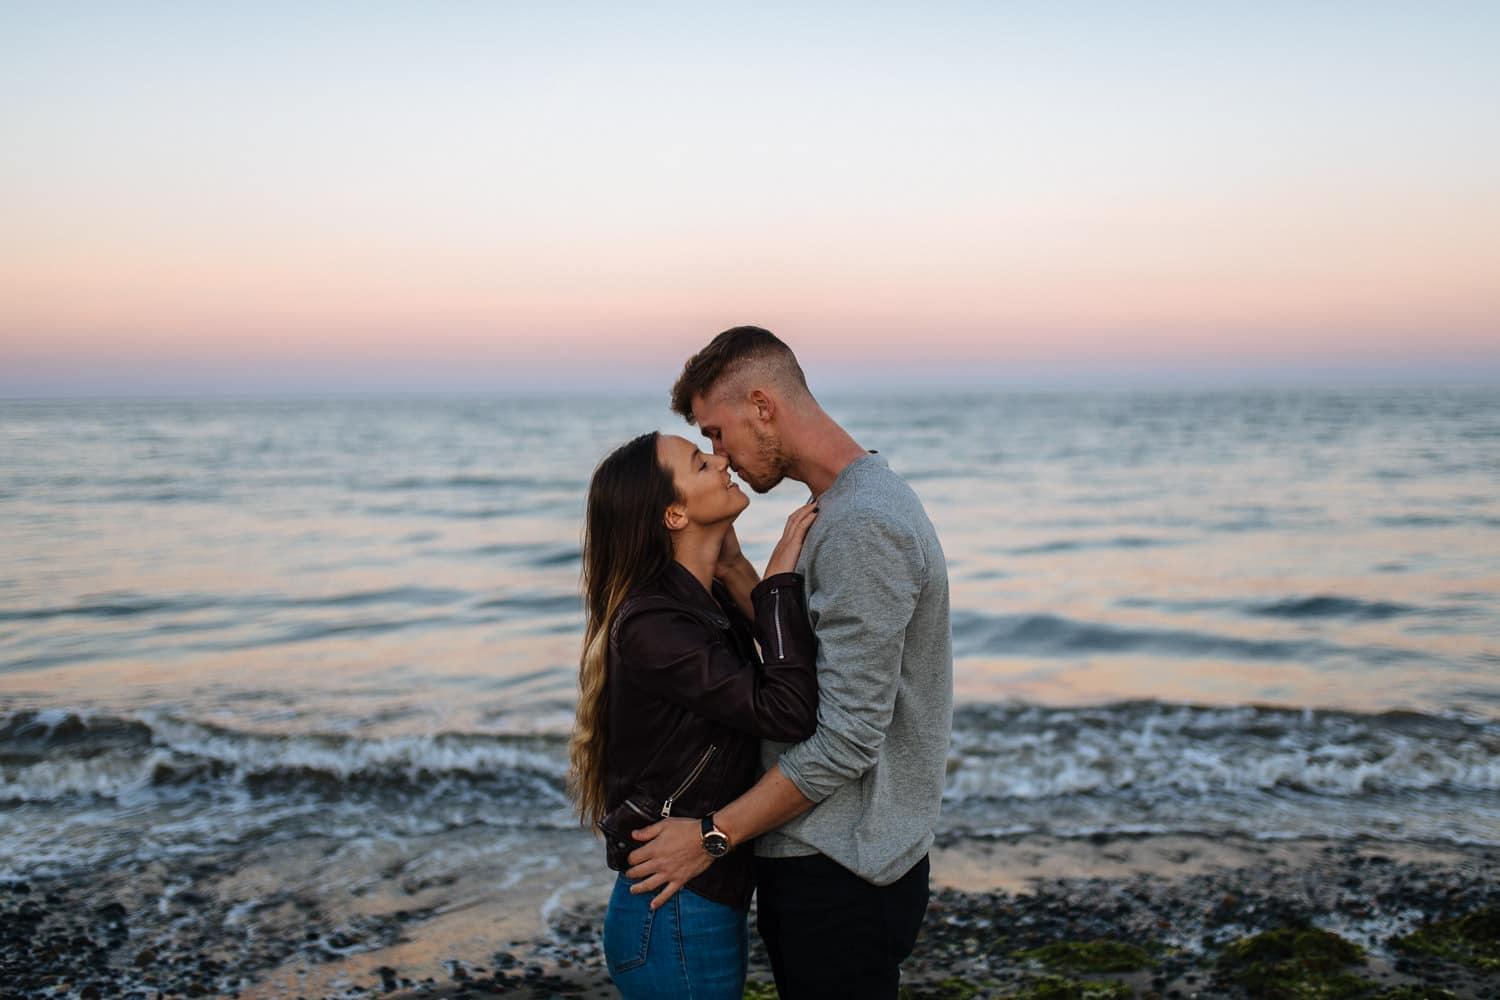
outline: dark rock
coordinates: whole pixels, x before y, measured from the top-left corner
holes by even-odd
[[[96,916],[102,921],[117,923],[125,920],[127,913],[126,908],[118,902],[113,901],[95,909]]]

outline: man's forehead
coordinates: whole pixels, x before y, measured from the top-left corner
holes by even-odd
[[[704,395],[700,394],[694,396],[691,403],[694,421],[705,434],[716,428],[721,419],[720,414],[722,403],[722,399],[711,399]]]

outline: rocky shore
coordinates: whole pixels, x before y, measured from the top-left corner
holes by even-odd
[[[1262,997],[1406,1000],[1500,996],[1500,849],[1335,842],[1227,842],[1205,838],[1101,837],[1091,841],[949,840],[934,850],[934,892],[925,928],[903,975],[910,1000],[967,1000],[989,997],[1107,1000],[1119,998]],[[444,936],[444,922],[433,908],[399,909],[358,919],[322,912],[313,898],[291,889],[240,913],[226,913],[210,893],[178,882],[164,895],[150,878],[104,873],[96,879],[33,879],[0,884],[0,997],[243,997],[611,997],[598,942],[603,899],[596,892],[542,909],[533,936],[500,940],[481,950]],[[747,997],[774,997],[765,956],[756,948]],[[414,942],[435,961],[412,961]]]

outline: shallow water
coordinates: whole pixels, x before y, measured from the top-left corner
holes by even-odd
[[[571,826],[561,788],[581,618],[576,594],[582,497],[593,465],[607,448],[647,428],[688,431],[655,400],[391,400],[2,403],[0,424],[0,875],[65,871],[308,837],[342,838],[350,882],[360,881],[360,845],[412,843],[447,830],[485,828],[545,861],[548,831]],[[955,836],[1145,830],[1500,843],[1500,391],[1488,388],[1348,391],[1101,392],[829,399],[829,410],[918,489],[942,537],[952,573],[958,703],[944,825]],[[740,523],[747,551],[762,561],[802,490],[789,483],[755,501]]]

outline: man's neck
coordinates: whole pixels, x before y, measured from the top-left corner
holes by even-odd
[[[795,457],[790,464],[790,477],[805,484],[815,498],[820,497],[849,465],[869,453],[830,417],[820,412],[805,428],[801,428],[797,437]]]

